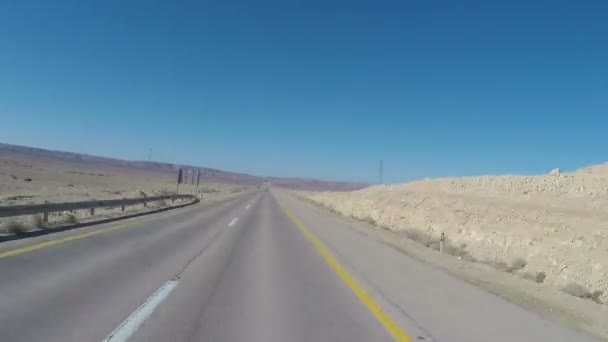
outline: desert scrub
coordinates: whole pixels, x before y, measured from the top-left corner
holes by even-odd
[[[486,260],[482,262],[492,267],[497,270],[505,272],[507,272],[510,267],[510,266],[505,263],[505,262],[498,260]]]
[[[562,290],[562,291],[573,296],[585,299],[589,299],[599,304],[603,303],[600,298],[603,294],[603,291],[594,291],[592,292],[582,285],[578,283],[574,282],[569,282]]]
[[[4,226],[4,230],[9,233],[14,234],[22,234],[27,232],[31,229],[21,222],[15,221],[8,221]]]
[[[372,225],[376,226],[376,221],[372,218],[369,216],[365,216],[359,217],[351,214],[350,217],[351,218],[360,222],[366,223]],[[320,204],[321,208],[324,208],[335,214],[342,215],[339,211],[336,210],[334,206],[327,205],[323,204]],[[314,201],[313,204],[315,204]]]
[[[33,225],[37,228],[41,229],[46,228],[46,225],[43,219],[43,216],[39,214],[40,215],[35,215],[32,217]]]
[[[404,231],[404,233],[407,238],[414,241],[429,247],[431,246],[432,241],[431,237],[427,234],[420,231],[416,229],[408,229]]]
[[[376,220],[369,216],[364,216],[366,217],[356,218],[361,221],[372,225],[376,225]],[[330,210],[331,211],[335,213],[339,213],[335,208],[331,207]]]
[[[527,264],[527,261],[522,258],[516,258],[510,263],[512,264],[508,266],[507,271],[507,272],[512,273],[521,270],[525,268]]]
[[[445,244],[444,249],[447,254],[457,257],[466,261],[473,262],[477,261],[468,253],[468,251],[464,248],[466,248],[466,244],[462,244],[458,246],[452,244],[448,242],[444,242]]]
[[[522,275],[523,278],[527,280],[533,281],[540,284],[541,283],[543,283],[546,278],[546,273],[541,271],[536,273],[526,272]]]
[[[64,219],[64,222],[70,224],[75,224],[79,222],[78,218],[75,214],[71,213],[67,213]]]

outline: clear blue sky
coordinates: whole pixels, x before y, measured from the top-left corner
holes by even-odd
[[[393,182],[428,176],[467,175],[494,173],[541,173],[555,167],[571,169],[608,160],[608,1],[561,1],[293,1],[52,1],[0,0],[0,142],[20,144],[133,159],[146,159],[149,146],[153,148],[153,159],[206,166],[265,175],[298,176],[375,182],[379,159],[385,160],[385,180]]]

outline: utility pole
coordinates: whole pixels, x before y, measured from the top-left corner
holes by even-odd
[[[182,183],[183,179],[183,172],[181,168],[178,171],[178,176],[177,183],[176,194],[179,194],[179,184]]]
[[[198,196],[198,192],[200,181],[201,175],[201,171],[202,170],[198,169],[197,174],[196,192],[197,197]]]
[[[384,161],[380,160],[379,167],[379,184],[382,185],[383,183],[383,162]]]

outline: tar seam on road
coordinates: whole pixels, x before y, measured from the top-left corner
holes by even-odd
[[[359,299],[379,322],[392,336],[396,341],[405,342],[413,342],[413,339],[386,313],[382,309],[362,288],[346,271],[323,244],[323,243],[312,234],[295,215],[281,205],[282,210],[316,248],[321,255],[336,273],[344,282],[348,287]]]
[[[170,293],[178,284],[178,280],[172,280],[165,283],[140,306],[130,315],[113,331],[102,342],[122,342],[126,341],[136,332],[139,327],[169,295]]]
[[[50,247],[68,242],[82,239],[87,237],[122,229],[145,223],[163,218],[167,218],[183,212],[181,211],[177,211],[160,217],[156,217],[123,224],[109,227],[89,232],[70,236],[54,240],[46,241],[40,243],[27,246],[10,250],[4,252],[0,252],[0,259],[19,255]]]

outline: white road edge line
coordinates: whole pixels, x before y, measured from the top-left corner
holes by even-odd
[[[170,293],[178,284],[178,280],[172,280],[165,283],[140,306],[103,340],[103,342],[125,342],[133,335],[144,321],[154,312],[155,308],[161,304],[166,299]]]
[[[238,221],[238,217],[236,217],[227,225],[230,227],[231,227]]]

